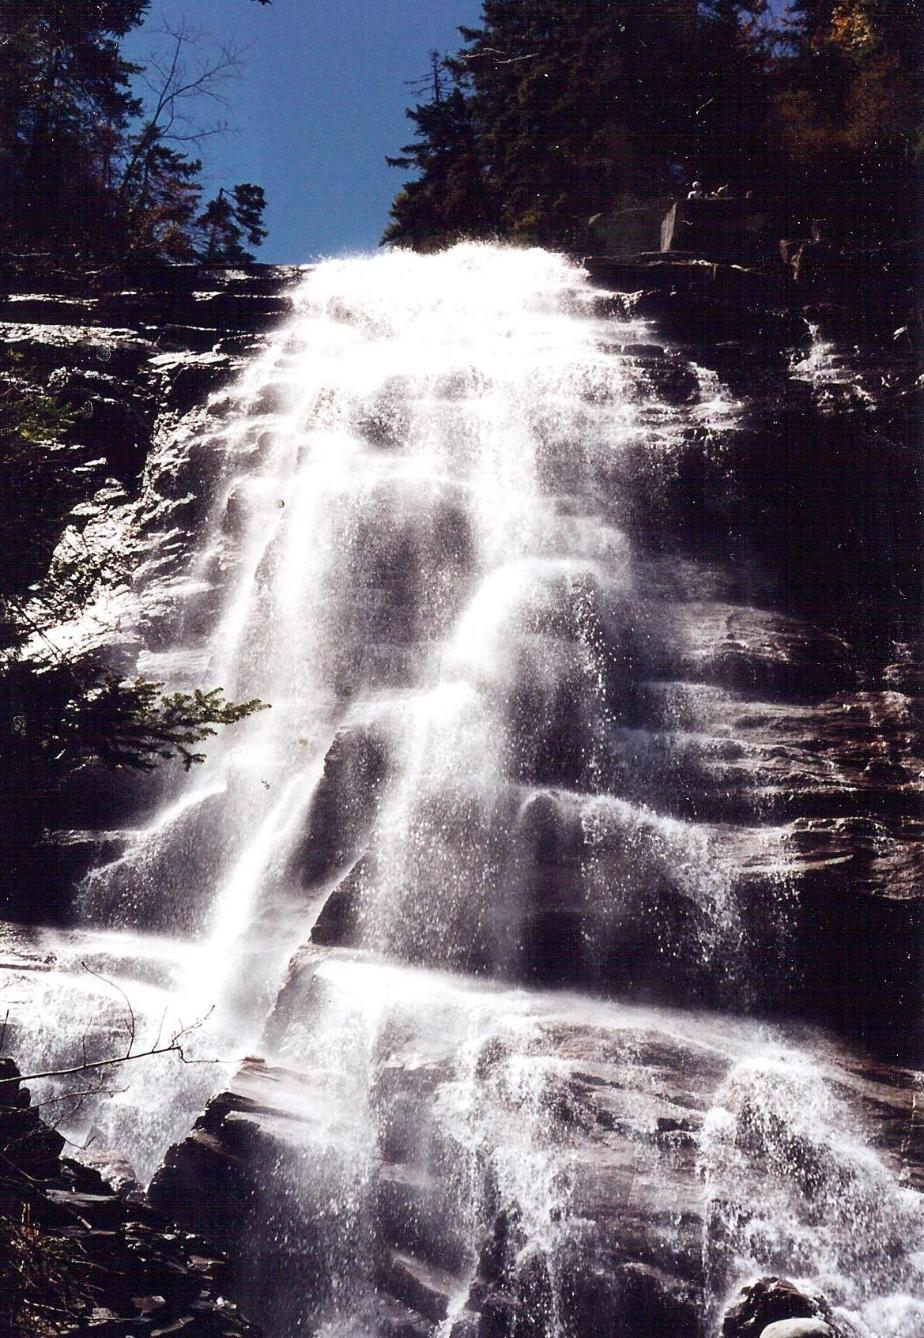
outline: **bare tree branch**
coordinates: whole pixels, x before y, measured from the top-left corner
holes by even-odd
[[[225,107],[229,104],[222,89],[229,80],[239,77],[245,48],[225,43],[212,53],[189,59],[204,40],[204,33],[183,21],[174,27],[165,21],[159,33],[170,41],[169,55],[163,59],[155,57],[150,60],[142,79],[151,97],[146,122],[124,167],[119,190],[123,196],[134,183],[153,149],[161,143],[190,144],[227,131],[231,128],[225,120],[203,126],[197,124],[194,108],[204,100]]]
[[[136,1036],[136,1021],[135,1014],[127,994],[117,983],[108,979],[90,967],[85,961],[81,961],[80,965],[89,974],[117,991],[124,1000],[128,1013],[129,1020],[127,1028],[128,1038],[128,1046],[125,1059],[131,1058]]]
[[[113,1067],[140,1059],[165,1054],[176,1054],[184,1064],[217,1064],[236,1063],[241,1061],[214,1057],[194,1059],[185,1055],[184,1044],[187,1038],[202,1027],[214,1011],[214,1006],[194,1022],[175,1031],[165,1043],[155,1045],[145,1050],[93,1061],[86,1060],[73,1066],[30,1073],[13,1077],[0,1078],[0,1089],[9,1084],[16,1084],[51,1078],[66,1077]]]

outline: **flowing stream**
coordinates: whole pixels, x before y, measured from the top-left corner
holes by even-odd
[[[704,1334],[739,1284],[774,1270],[820,1289],[861,1338],[924,1336],[924,1218],[919,1197],[870,1141],[862,1108],[827,1041],[747,1021],[750,976],[768,945],[754,942],[728,841],[673,800],[677,760],[706,747],[712,688],[680,682],[695,637],[696,599],[710,597],[716,578],[645,539],[677,480],[685,441],[706,439],[716,461],[738,409],[713,375],[652,345],[654,335],[560,256],[469,244],[429,258],[399,252],[319,265],[295,292],[293,318],[248,368],[181,479],[206,507],[185,565],[161,585],[172,616],[139,668],[178,687],[219,683],[234,700],[257,696],[271,707],[223,734],[116,859],[93,870],[76,893],[76,928],[44,933],[22,993],[22,1043],[34,1068],[119,1047],[133,1026],[138,1051],[189,1027],[183,1053],[135,1061],[71,1111],[69,1135],[125,1154],[145,1179],[249,1054],[249,1092],[265,1109],[243,1299],[271,1322],[267,1336],[396,1334],[399,1296],[443,1338],[462,1337],[487,1257],[520,1308],[512,1332],[543,1338],[583,1338],[574,1278],[592,1259],[599,1279],[610,1266],[591,1204],[610,1185],[619,1214],[644,1197],[668,1258],[689,1252],[705,1269]],[[787,889],[781,865],[772,920],[785,937]],[[631,1152],[636,1189],[614,1189]],[[675,1191],[683,1157],[696,1167]]]

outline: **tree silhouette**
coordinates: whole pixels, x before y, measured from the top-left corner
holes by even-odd
[[[205,238],[202,256],[207,262],[239,263],[254,259],[242,244],[244,238],[253,246],[259,246],[267,234],[262,222],[266,202],[263,188],[249,183],[240,183],[229,194],[222,188],[216,197],[209,201],[197,222]]]
[[[6,188],[0,196],[0,245],[11,251],[46,252],[52,256],[107,261],[132,253],[168,259],[194,259],[198,249],[202,161],[192,150],[229,127],[226,118],[203,119],[207,108],[226,106],[225,85],[240,70],[240,53],[227,45],[209,51],[197,31],[184,24],[161,29],[162,49],[143,66],[123,58],[120,40],[144,21],[151,0],[0,0],[0,168]],[[231,192],[244,235],[253,246],[264,239],[256,187],[248,186],[240,200]]]

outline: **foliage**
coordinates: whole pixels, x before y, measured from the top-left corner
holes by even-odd
[[[218,727],[238,722],[267,707],[257,699],[236,703],[227,702],[220,688],[165,694],[161,683],[121,679],[101,673],[92,662],[88,673],[70,673],[71,690],[62,692],[56,704],[55,718],[43,723],[41,739],[59,773],[74,770],[87,759],[98,759],[111,768],[151,771],[161,760],[180,757],[185,770],[205,761],[205,753],[194,751],[195,745],[215,735]]]
[[[63,784],[84,766],[93,762],[111,770],[150,772],[162,761],[178,757],[186,770],[206,760],[197,745],[214,736],[219,727],[237,723],[266,708],[260,701],[228,702],[220,688],[166,694],[161,683],[119,677],[106,670],[96,656],[72,657],[61,655],[44,664],[10,655],[0,667],[0,769],[4,802],[12,805],[39,832]],[[22,819],[3,833],[8,840],[23,832]]]
[[[262,222],[266,201],[262,187],[249,183],[243,183],[234,187],[229,196],[222,188],[216,197],[209,201],[197,222],[205,237],[203,258],[208,262],[240,263],[254,258],[241,244],[244,237],[251,246],[259,246],[267,234]]]
[[[919,68],[924,10],[920,0],[794,0],[784,33],[785,45],[777,65],[774,127],[785,169],[796,173],[797,206],[842,219],[853,231],[906,234],[913,225],[920,186],[920,168],[924,123]]]
[[[708,25],[688,0],[618,0],[603,6],[593,0],[541,0],[526,7],[516,0],[485,0],[481,28],[461,28],[463,49],[443,63],[454,89],[448,97],[437,83],[430,103],[409,113],[418,131],[417,143],[389,162],[421,173],[399,196],[385,240],[415,244],[428,231],[426,213],[434,213],[438,231],[483,233],[496,230],[509,237],[555,245],[584,246],[593,219],[618,203],[661,195],[672,185],[697,142],[693,113],[699,92],[690,77],[699,31]],[[443,186],[457,173],[476,184],[479,208],[473,223]],[[710,47],[714,67],[728,55]],[[699,133],[700,151],[708,151]]]
[[[588,0],[547,0],[527,8],[511,0],[485,0],[483,29],[461,29],[466,44],[459,57],[471,71],[473,101],[493,185],[502,199],[502,230],[513,237],[578,247],[585,242],[589,220],[621,198],[637,197],[639,188],[660,193],[681,148],[688,94],[683,73],[691,31],[691,6],[684,0],[659,0],[659,4],[618,2],[603,6]]]
[[[400,155],[386,158],[389,165],[407,170],[416,169],[420,175],[406,185],[391,207],[392,220],[382,240],[408,242],[422,248],[432,239],[446,239],[454,235],[487,236],[499,226],[500,218],[496,192],[491,188],[474,117],[464,69],[442,60],[436,52],[431,53],[431,101],[417,105],[406,114],[416,127],[416,140],[402,148]]]
[[[921,137],[920,84],[917,75],[922,0],[796,0],[780,14],[762,0],[546,0],[483,0],[481,28],[461,28],[461,51],[434,65],[430,99],[408,111],[417,138],[389,163],[417,175],[398,193],[384,240],[419,247],[465,235],[492,234],[578,249],[587,245],[599,215],[679,193],[696,177],[712,189],[724,183],[754,194],[791,224],[806,224],[813,214],[836,215],[873,235],[910,230],[914,216]]]
[[[9,613],[4,603],[44,573],[67,514],[80,496],[78,482],[70,470],[60,468],[61,441],[73,423],[73,414],[48,397],[6,386],[0,392],[0,510],[4,539],[4,558],[0,566],[0,647],[9,643]]]
[[[0,567],[0,837],[7,874],[26,863],[65,781],[89,763],[147,773],[163,760],[178,757],[187,770],[205,758],[197,746],[225,726],[244,720],[264,707],[259,701],[228,702],[219,688],[166,694],[161,684],[115,676],[94,653],[65,652],[57,648],[53,628],[62,617],[70,616],[100,574],[118,579],[119,571],[87,570],[90,553],[78,553],[72,562],[56,560],[49,577],[44,577],[72,506],[83,494],[80,479],[69,462],[75,448],[66,440],[75,420],[53,400],[9,378],[0,396],[0,504],[4,533],[4,560]]]
[[[55,250],[79,243],[88,228],[118,229],[112,181],[120,145],[141,105],[130,89],[134,67],[120,55],[119,39],[143,20],[149,0],[1,0],[0,11],[0,169],[6,186],[0,202],[0,230],[13,242]]]
[[[15,1211],[0,1211],[0,1332],[12,1338],[37,1338],[72,1331],[93,1307],[93,1290],[89,1280],[92,1273],[92,1263],[67,1237],[53,1234],[35,1220],[29,1202],[17,1202]]]
[[[755,190],[763,200],[774,192],[774,168],[766,135],[772,95],[770,68],[772,42],[766,27],[766,0],[712,0],[700,7],[693,61],[689,73],[694,99],[691,122],[691,141],[688,157],[692,175],[713,187],[728,182],[740,191]]]
[[[212,234],[199,225],[202,160],[189,149],[227,128],[224,122],[201,126],[191,109],[224,102],[222,86],[239,69],[239,55],[227,47],[210,56],[198,49],[198,34],[184,26],[161,33],[167,54],[142,66],[125,60],[119,42],[145,20],[151,0],[0,0],[0,167],[6,187],[0,200],[0,246],[104,262],[135,253],[172,260],[195,258],[208,248]],[[244,213],[259,206],[251,185],[235,187],[244,193]],[[254,226],[243,228],[254,246],[266,236],[258,216]]]

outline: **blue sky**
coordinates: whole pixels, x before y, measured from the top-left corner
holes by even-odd
[[[453,50],[461,43],[455,28],[461,23],[478,23],[480,0],[276,0],[265,6],[246,0],[153,0],[147,24],[125,43],[126,54],[140,61],[163,40],[153,36],[165,19],[174,24],[181,20],[204,31],[204,44],[230,42],[246,49],[242,76],[226,88],[235,133],[209,140],[203,149],[209,186],[249,180],[264,186],[269,202],[266,220],[270,233],[257,258],[279,262],[302,262],[321,256],[375,248],[386,224],[389,204],[403,179],[401,172],[387,167],[383,159],[409,140],[413,129],[403,113],[414,96],[404,83],[427,73],[430,49]],[[213,119],[215,112],[204,106],[203,120]]]

